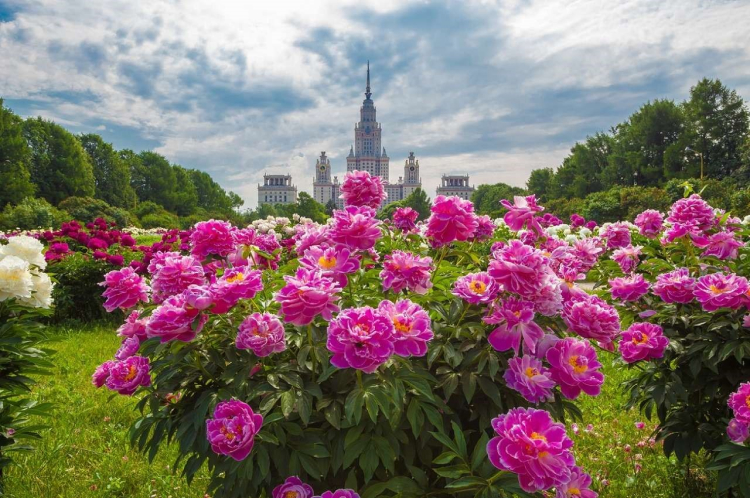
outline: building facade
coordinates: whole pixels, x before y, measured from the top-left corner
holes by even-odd
[[[475,188],[469,185],[469,175],[442,175],[441,184],[437,189],[437,195],[450,196],[457,196],[466,200],[470,200]]]
[[[272,175],[264,174],[264,185],[258,184],[258,205],[265,204],[292,204],[297,202],[297,187],[292,184],[292,179],[291,175]]]
[[[320,156],[316,162],[316,171],[313,183],[313,198],[318,202],[324,205],[328,204],[333,199],[338,208],[343,202],[339,199],[339,183],[337,177],[332,177],[330,159],[326,156],[326,152],[322,151]]]

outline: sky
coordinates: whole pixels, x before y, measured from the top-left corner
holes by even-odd
[[[249,209],[257,205],[257,186],[265,173],[291,173],[297,187],[310,193],[316,157],[324,150],[341,178],[364,93],[366,62],[370,61],[373,98],[383,130],[383,143],[391,159],[391,179],[402,175],[403,161],[412,150],[420,161],[423,187],[432,197],[443,174],[470,174],[472,184],[503,182],[523,187],[532,168],[558,167],[574,143],[623,121],[646,101],[661,98],[685,100],[691,86],[703,77],[716,78],[750,99],[750,1],[662,0],[535,0],[423,2],[402,0],[310,1],[182,1],[0,0],[0,98],[18,114],[52,119],[74,132],[97,132],[119,149],[155,150],[176,164],[209,172],[225,189],[240,193]]]

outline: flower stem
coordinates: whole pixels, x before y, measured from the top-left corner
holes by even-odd
[[[363,392],[365,391],[364,388],[362,377],[362,372],[359,370],[356,371],[356,372],[358,384],[361,391]]]
[[[315,372],[316,366],[316,357],[314,341],[313,336],[313,328],[311,322],[308,326],[308,342],[310,346],[310,350],[312,365],[312,371]]]

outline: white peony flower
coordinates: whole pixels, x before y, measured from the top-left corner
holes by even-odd
[[[41,269],[45,269],[47,264],[43,254],[44,247],[42,243],[33,237],[21,235],[8,238],[8,244],[0,246],[0,259],[9,256],[15,256],[33,265],[35,265]]]
[[[33,287],[31,296],[28,298],[20,298],[19,301],[24,304],[36,308],[49,308],[52,304],[52,291],[54,284],[46,273],[39,272],[39,275],[32,274],[31,278]]]
[[[29,270],[29,263],[25,260],[13,255],[9,255],[0,260],[0,301],[6,300],[12,298],[29,298],[33,287],[32,276]]]
[[[589,229],[585,227],[581,227],[579,230],[579,235],[582,237],[588,237],[592,235],[592,231]]]

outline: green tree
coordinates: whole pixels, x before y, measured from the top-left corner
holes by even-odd
[[[176,212],[180,216],[184,216],[189,215],[195,212],[198,205],[198,193],[196,188],[192,181],[191,177],[187,170],[178,165],[172,165],[177,183],[173,188],[171,192],[170,203],[169,207],[170,211]]]
[[[137,203],[136,193],[131,186],[131,174],[129,166],[121,157],[113,147],[96,134],[84,134],[79,136],[79,140],[86,151],[93,168],[95,183],[95,197],[104,201],[110,205],[128,209],[132,209]]]
[[[29,118],[24,123],[24,135],[32,152],[30,173],[32,182],[37,186],[38,195],[55,205],[64,199],[71,196],[93,196],[95,192],[95,185],[93,169],[86,152],[77,138],[62,127],[50,121],[46,121],[41,118]]]
[[[552,168],[533,169],[527,182],[527,191],[531,194],[535,194],[538,199],[543,201],[547,199],[548,195],[551,190],[555,174]]]
[[[68,221],[72,218],[67,212],[57,209],[44,199],[40,199],[29,197],[24,199],[15,206],[6,205],[0,216],[0,230],[13,230],[17,229],[28,230],[42,228],[57,228],[64,222]]]
[[[430,216],[431,200],[421,188],[418,188],[403,200],[403,206],[412,208],[419,213],[418,220],[425,220]]]
[[[8,203],[17,204],[27,197],[34,195],[35,187],[31,180],[29,166],[31,159],[31,151],[23,135],[23,120],[2,105],[4,100],[0,99],[0,208]]]
[[[483,184],[479,185],[472,195],[471,199],[474,205],[476,213],[482,215],[489,215],[494,218],[498,218],[504,210],[499,202],[504,199],[512,200],[514,196],[521,195],[526,195],[526,190],[503,183],[496,184]]]

